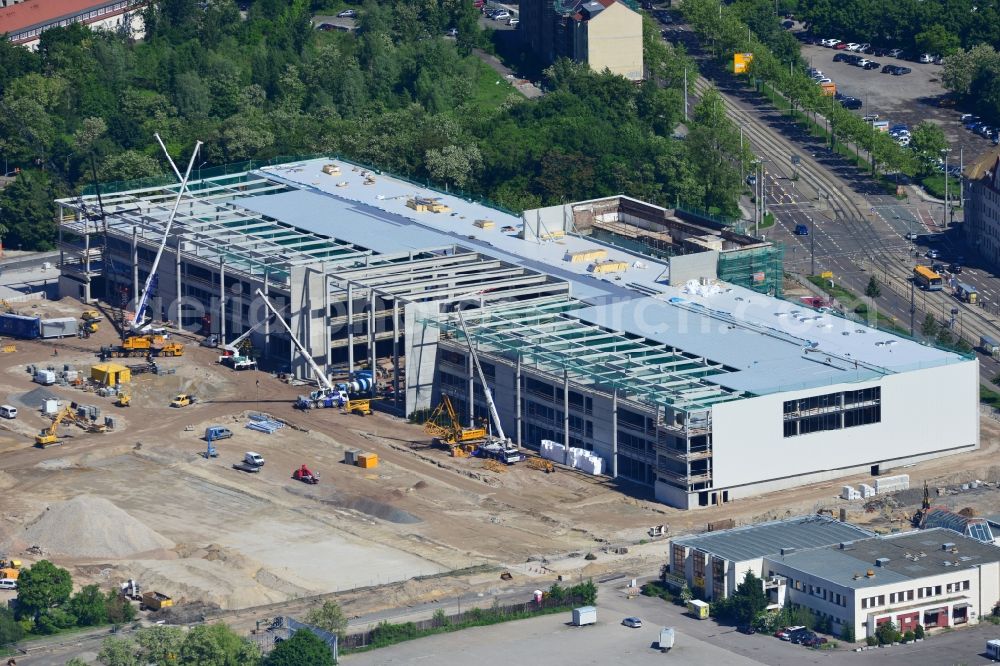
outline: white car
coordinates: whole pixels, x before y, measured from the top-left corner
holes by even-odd
[[[861,45],[862,44],[856,43],[848,43],[845,49],[849,51],[856,51]]]
[[[642,628],[642,620],[637,617],[625,617],[622,622],[623,625],[632,628]]]
[[[506,20],[511,18],[511,16],[507,11],[503,11],[493,15],[493,19],[497,21],[501,21]]]
[[[827,47],[832,47],[841,42],[839,39],[828,39],[830,38],[821,40],[820,45]]]
[[[919,62],[925,64],[930,64],[934,62],[935,56],[927,53],[920,55]]]
[[[821,85],[823,84],[830,83],[834,82],[830,78],[826,77],[823,77],[816,80],[816,83]]]

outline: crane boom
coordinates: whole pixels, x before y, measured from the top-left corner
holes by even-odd
[[[338,392],[325,374],[299,341],[289,326],[260,289],[257,289],[255,293],[261,298],[270,311],[282,325],[288,333],[293,344],[299,352],[306,360],[316,377],[317,381],[321,388],[332,394]]]
[[[223,340],[221,347],[224,352],[231,352],[235,354],[239,351],[238,346],[258,328],[264,324],[270,317],[270,315],[254,325],[245,332],[229,343],[225,343]]]
[[[132,326],[133,331],[142,328],[149,303],[150,294],[157,272],[158,266],[167,242],[172,224],[176,216],[179,206],[187,187],[187,183],[189,178],[202,142],[198,140],[193,151],[185,174],[182,178],[179,189],[165,227],[163,237],[146,280],[140,300],[136,310]],[[158,134],[155,134],[156,138],[160,142],[175,173],[180,176],[178,171]]]
[[[496,407],[492,397],[491,391],[486,382],[485,375],[480,364],[478,356],[475,350],[468,332],[461,310],[457,310],[457,312],[460,324],[467,343],[486,397],[492,420],[498,436],[502,441],[507,439],[504,433]]]

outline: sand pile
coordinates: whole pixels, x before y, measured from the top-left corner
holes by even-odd
[[[17,535],[17,540],[41,547],[44,551],[78,557],[93,557],[124,558],[138,553],[174,547],[172,542],[148,527],[106,499],[87,495],[83,495],[51,506]]]

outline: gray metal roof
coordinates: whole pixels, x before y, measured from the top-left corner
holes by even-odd
[[[849,544],[846,549],[840,549],[839,545],[794,552],[787,555],[770,555],[765,560],[784,564],[797,570],[845,587],[857,589],[958,571],[986,563],[1000,561],[1000,547],[980,542],[944,528],[936,528],[863,539]],[[885,557],[887,562],[878,567],[875,561]],[[870,569],[874,576],[866,576]]]
[[[671,543],[703,551],[730,561],[741,562],[779,553],[782,548],[811,549],[871,537],[874,533],[855,525],[838,521],[826,516],[810,515],[746,526],[675,539]]]

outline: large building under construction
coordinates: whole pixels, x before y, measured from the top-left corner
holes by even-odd
[[[506,433],[524,448],[537,449],[543,439],[590,451],[604,460],[606,474],[649,488],[661,502],[684,508],[707,506],[863,471],[876,473],[922,460],[978,447],[978,365],[975,359],[923,345],[781,299],[781,249],[732,230],[678,217],[669,210],[621,196],[528,211],[519,216],[333,159],[314,159],[199,180],[183,195],[154,284],[152,313],[179,326],[227,341],[263,321],[250,338],[266,365],[309,379],[309,365],[289,342],[283,328],[267,320],[257,289],[268,295],[317,364],[334,380],[371,367],[391,397],[383,403],[404,415],[431,409],[447,394],[464,421],[480,422],[488,408],[468,349],[475,347]],[[101,299],[126,312],[145,280],[162,241],[179,184],[60,200],[61,294],[88,300]],[[947,418],[913,418],[922,412]]]

